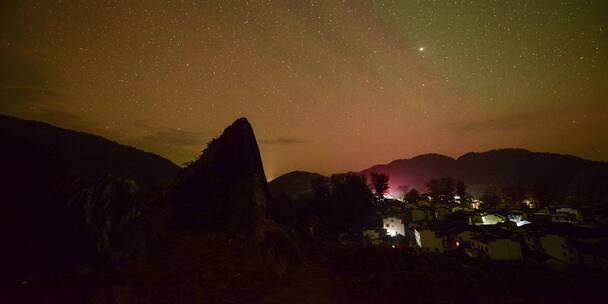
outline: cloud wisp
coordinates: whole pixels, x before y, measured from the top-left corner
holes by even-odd
[[[544,116],[542,111],[533,111],[529,112],[525,112],[504,116],[491,118],[470,122],[451,125],[458,131],[464,132],[491,131],[504,131],[527,128],[531,127],[539,123],[541,118]]]
[[[258,140],[260,144],[273,145],[283,145],[296,144],[307,143],[308,141],[293,137],[278,137],[274,138],[263,138]]]
[[[183,147],[202,146],[211,139],[205,134],[201,132],[194,132],[176,129],[172,129],[170,130],[164,130],[158,131],[142,137],[142,140],[149,142],[153,142],[162,144]]]

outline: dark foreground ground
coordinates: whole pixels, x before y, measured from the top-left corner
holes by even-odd
[[[360,303],[361,301],[349,295],[346,282],[330,268],[320,266],[310,261],[306,261],[284,277],[279,277],[260,262],[256,252],[249,249],[237,239],[229,235],[218,233],[192,232],[179,232],[154,255],[138,261],[130,265],[105,271],[95,271],[85,268],[77,268],[70,270],[70,274],[60,274],[44,273],[9,286],[0,300],[12,303],[333,303],[340,302]]]
[[[385,248],[349,247],[329,242],[319,243],[306,250],[304,261],[283,277],[279,277],[261,263],[256,252],[233,236],[221,233],[195,232],[178,232],[155,255],[144,258],[125,266],[102,271],[77,266],[65,273],[42,273],[5,286],[0,302],[5,303],[489,303],[605,303],[603,293],[606,275],[594,273],[555,272],[538,265],[511,263],[496,264],[477,262],[473,264],[457,256],[418,256]]]

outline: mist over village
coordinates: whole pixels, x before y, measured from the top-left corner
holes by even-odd
[[[1,241],[0,303],[488,303],[604,303],[608,274],[608,28],[608,2],[599,0],[519,1],[393,1],[58,1],[6,0],[0,4],[0,230]]]

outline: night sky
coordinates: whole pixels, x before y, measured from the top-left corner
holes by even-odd
[[[238,117],[246,116],[254,126],[269,179],[295,169],[328,173],[363,169],[372,165],[431,152],[455,156],[468,152],[510,147],[526,148],[537,151],[573,154],[590,159],[608,161],[608,1],[556,0],[530,1],[144,1],[3,1],[0,6],[0,113],[53,123],[59,126],[93,133],[164,156],[180,164],[197,156],[207,142]]]

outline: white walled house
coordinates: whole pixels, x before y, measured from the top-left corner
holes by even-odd
[[[414,230],[417,245],[425,252],[432,253],[443,253],[446,249],[447,240],[447,236],[443,235],[440,235],[436,232],[430,229],[426,228],[420,228]]]
[[[520,242],[509,238],[493,236],[486,234],[476,236],[471,239],[471,248],[478,252],[479,256],[487,258],[491,260],[521,260],[523,256]]]
[[[383,227],[387,232],[387,234],[391,236],[395,236],[400,235],[405,236],[405,227],[404,223],[402,219],[394,216],[388,216],[383,218]]]
[[[570,264],[580,262],[579,252],[573,247],[569,237],[562,231],[554,227],[538,226],[524,233],[524,240],[530,250],[540,252],[559,262]]]
[[[539,242],[543,252],[549,256],[555,259],[565,263],[578,263],[579,261],[578,252],[574,248],[570,246],[566,238],[562,236],[554,234],[547,234],[539,237]]]
[[[543,223],[541,224],[533,224],[521,227],[522,234],[526,243],[530,250],[542,253],[554,261],[565,264],[587,264],[584,250],[594,247],[590,244],[600,243],[607,238],[604,229],[561,223]]]
[[[504,222],[504,218],[502,216],[495,214],[483,214],[481,217],[482,221],[482,225],[495,225],[499,223]]]

